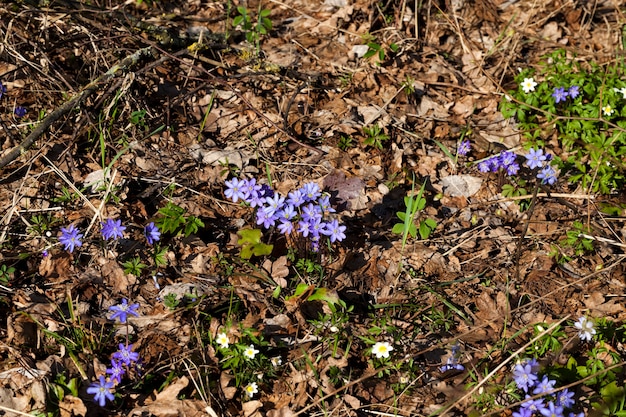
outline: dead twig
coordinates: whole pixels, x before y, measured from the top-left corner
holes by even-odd
[[[15,160],[32,146],[36,140],[46,132],[50,126],[77,106],[101,87],[101,85],[106,83],[115,77],[120,71],[124,71],[137,64],[140,59],[145,56],[154,56],[154,50],[151,46],[141,49],[126,57],[114,65],[106,72],[83,88],[81,92],[58,108],[41,121],[37,127],[24,139],[24,141],[12,149],[6,154],[0,158],[0,170]]]

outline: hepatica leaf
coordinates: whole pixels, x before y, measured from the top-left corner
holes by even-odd
[[[259,229],[244,229],[237,232],[240,237],[237,243],[241,246],[241,251],[240,255],[242,259],[249,259],[253,256],[270,255],[273,249],[273,245],[265,244],[261,242],[262,231]]]

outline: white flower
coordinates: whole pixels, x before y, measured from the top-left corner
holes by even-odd
[[[584,316],[579,318],[579,319],[574,325],[579,331],[578,335],[582,341],[590,341],[596,333],[594,326],[596,324],[591,320]]]
[[[280,366],[282,364],[282,360],[280,356],[275,357],[271,358],[271,364],[275,367]]]
[[[389,356],[389,352],[393,351],[393,347],[387,342],[377,342],[372,348],[372,354],[376,356],[378,359],[383,358],[388,358]]]
[[[244,350],[243,354],[246,358],[250,359],[254,359],[254,358],[259,351],[254,348],[254,345],[250,344],[249,347]]]
[[[229,347],[229,341],[227,335],[223,332],[218,334],[216,339],[215,340],[217,344],[218,344],[220,348],[224,348],[225,349]]]
[[[610,106],[610,104],[605,105],[607,106],[602,107],[603,114],[607,116],[609,116],[613,114],[615,110]]]
[[[536,88],[537,84],[532,77],[530,78],[525,78],[521,84],[522,89],[525,93],[529,93],[535,91],[535,86]]]
[[[623,88],[613,88],[613,91],[616,92],[621,93],[624,99],[626,99],[626,87],[621,87]]]
[[[251,398],[255,395],[254,394],[258,393],[258,386],[256,382],[253,382],[244,387],[245,394],[246,393],[250,399]]]

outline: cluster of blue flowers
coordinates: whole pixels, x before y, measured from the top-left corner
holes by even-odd
[[[554,89],[552,96],[557,104],[560,102],[566,101],[568,98],[575,99],[580,95],[580,86],[574,85],[566,89],[565,87],[558,87]]]
[[[516,161],[516,154],[511,151],[503,151],[498,154],[484,160],[478,163],[478,168],[482,173],[493,172],[497,172],[501,169],[505,171],[508,176],[517,174],[519,170],[519,165]]]
[[[552,159],[552,154],[544,154],[542,149],[535,149],[531,148],[525,156],[526,160],[526,165],[532,170],[538,169],[536,177],[541,180],[543,184],[553,185],[557,179],[557,174],[555,170],[549,163]],[[478,163],[478,168],[482,173],[497,172],[501,169],[509,176],[517,174],[520,168],[519,164],[516,161],[516,154],[511,151],[503,151],[498,154],[483,160]]]
[[[100,407],[104,407],[107,400],[111,401],[115,400],[112,391],[115,386],[119,384],[124,376],[130,368],[139,364],[139,354],[132,351],[133,345],[126,343],[119,343],[119,350],[112,354],[111,362],[111,367],[106,369],[107,377],[100,375],[98,381],[92,383],[87,389],[88,394],[94,395],[94,401],[98,402]],[[123,299],[121,304],[110,307],[109,310],[113,312],[110,319],[123,324],[127,323],[128,316],[131,315],[136,317],[140,316],[138,312],[139,304],[128,304],[127,300]]]
[[[72,253],[76,247],[81,247],[83,235],[72,223],[68,228],[61,228],[61,235],[58,241],[64,245],[64,249]],[[104,240],[108,240],[111,239],[116,240],[123,237],[123,233],[126,228],[127,227],[122,225],[120,220],[107,219],[106,222],[101,223],[101,233]],[[148,243],[152,245],[156,241],[160,240],[160,233],[158,227],[151,221],[144,229],[144,235]]]
[[[346,227],[342,225],[335,219],[325,221],[324,215],[335,212],[330,203],[330,196],[323,193],[317,184],[311,182],[291,192],[285,197],[273,191],[269,186],[257,184],[256,179],[240,179],[235,178],[225,182],[226,188],[224,193],[227,198],[236,203],[240,200],[246,203],[251,207],[256,207],[256,224],[268,229],[275,226],[281,234],[288,235],[297,233],[310,240],[312,250],[318,252],[321,236],[327,236],[331,243],[342,241],[346,237],[345,233]]]
[[[526,395],[526,399],[521,405],[518,411],[513,412],[513,417],[529,417],[533,416],[560,417],[566,417],[565,410],[571,410],[575,404],[574,393],[568,389],[564,389],[557,392],[551,392],[555,389],[556,381],[548,378],[545,374],[540,380],[538,373],[540,369],[539,363],[536,359],[532,358],[516,365],[513,371],[513,378],[518,389],[522,390]],[[584,417],[584,413],[577,414],[573,412],[568,412],[567,417]],[[531,396],[546,394],[542,397],[533,399]]]
[[[544,154],[542,149],[536,149],[531,148],[525,156],[526,160],[526,165],[532,170],[538,169],[537,178],[542,180],[543,184],[553,185],[557,179],[557,174],[553,167],[549,163],[552,159],[552,154]]]
[[[14,109],[14,114],[19,118],[23,117],[27,114],[27,110],[25,107],[21,106],[16,106]],[[7,90],[5,86],[0,81],[0,98],[1,98],[6,94]]]

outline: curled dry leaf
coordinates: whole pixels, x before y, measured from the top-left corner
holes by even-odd
[[[442,179],[440,183],[444,189],[444,194],[453,197],[471,197],[479,191],[482,183],[482,179],[469,175],[451,175]]]
[[[365,199],[365,184],[363,180],[357,177],[346,178],[345,174],[342,171],[336,170],[324,178],[323,186],[325,190],[329,191],[341,209],[354,210],[364,208],[363,199]]]

